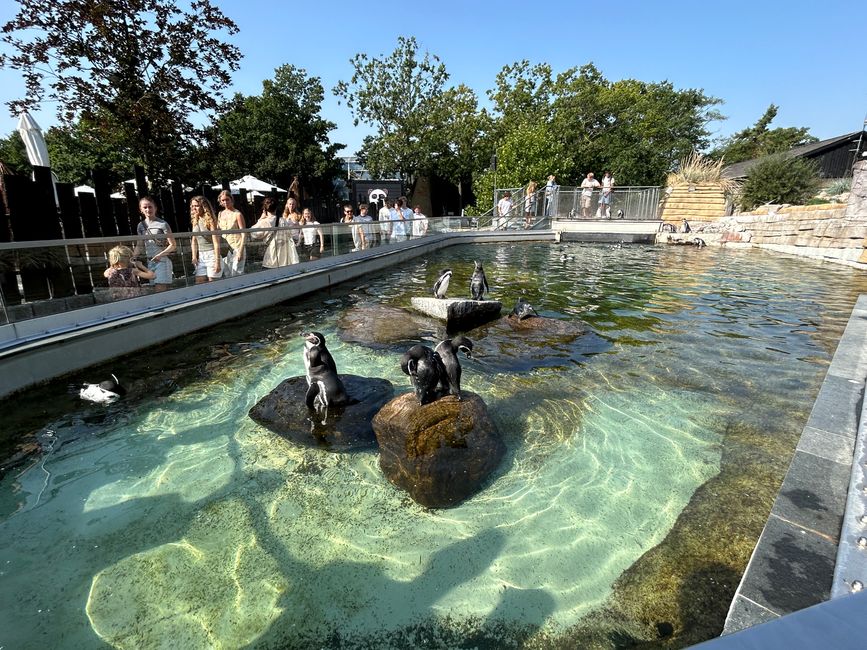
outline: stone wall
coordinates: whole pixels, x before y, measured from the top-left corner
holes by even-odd
[[[663,243],[673,240],[700,237],[709,245],[716,243],[727,246],[754,246],[785,253],[829,261],[867,269],[867,159],[855,164],[852,187],[847,204],[825,204],[805,206],[765,206],[753,212],[711,220],[691,221],[692,233],[688,235],[671,235],[662,232],[656,241]]]

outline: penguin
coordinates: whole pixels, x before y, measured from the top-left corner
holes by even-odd
[[[515,317],[519,320],[523,320],[527,318],[539,316],[530,303],[526,301],[523,297],[519,297],[512,311],[509,315],[509,317]]]
[[[80,398],[97,403],[108,404],[113,402],[125,395],[127,391],[120,383],[115,375],[111,374],[112,379],[103,381],[98,384],[85,383],[81,388],[79,392]]]
[[[429,347],[417,344],[405,352],[401,360],[401,370],[409,376],[417,398],[420,405],[424,405],[437,399],[440,395],[438,387],[445,372],[441,358]]]
[[[704,240],[698,237],[694,237],[696,238],[693,238],[692,242],[696,247],[701,248],[705,246],[706,246]]]
[[[301,335],[305,340],[303,355],[308,385],[305,401],[308,408],[327,416],[327,407],[332,406],[346,405],[352,403],[341,380],[338,375],[336,365],[333,358],[327,348],[324,335],[318,332],[308,332]]]
[[[474,270],[471,278],[470,287],[472,299],[479,301],[484,299],[484,294],[489,293],[489,289],[485,274],[481,263],[477,261],[474,261]]]
[[[451,269],[443,269],[433,288],[433,293],[435,297],[441,299],[445,298],[449,285],[452,274]]]
[[[440,390],[445,394],[454,394],[459,402],[461,398],[460,383],[462,371],[457,353],[462,350],[468,358],[472,358],[473,342],[465,336],[458,336],[454,338],[443,340],[436,346],[435,351],[441,361],[443,373],[440,379]]]
[[[617,218],[619,219],[623,219],[625,215],[623,210],[621,209],[619,209],[617,213]]]

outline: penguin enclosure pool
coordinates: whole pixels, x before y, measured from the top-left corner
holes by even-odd
[[[303,299],[277,305],[44,385],[2,402],[0,450],[4,459],[0,498],[0,646],[10,648],[307,648],[612,648],[639,645],[682,647],[716,636],[770,509],[856,298],[867,289],[867,278],[857,270],[747,250],[611,245],[485,244],[452,247]],[[474,258],[483,262],[493,299],[503,301],[505,315],[522,295],[555,327],[521,332],[498,320],[464,333],[474,342],[474,358],[463,362],[463,388],[482,397],[507,449],[502,461],[478,493],[451,509],[425,509],[383,477],[376,446],[350,452],[299,446],[248,418],[250,408],[283,380],[304,374],[302,331],[322,331],[341,374],[388,379],[398,395],[412,389],[399,364],[404,350],[420,341],[433,347],[445,335],[439,323],[409,310],[411,297],[428,295],[442,267],[454,270],[448,297],[468,296]],[[109,406],[82,402],[68,384],[102,379],[116,373],[129,393]]]

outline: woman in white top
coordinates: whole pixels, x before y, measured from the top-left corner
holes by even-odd
[[[264,241],[266,246],[262,260],[262,268],[271,269],[298,263],[299,258],[290,228],[291,220],[284,218],[278,219],[277,214],[274,210],[276,203],[270,196],[263,200],[262,215],[253,228],[271,228],[279,225],[282,229],[275,231],[262,230],[251,234],[251,238]]]
[[[413,212],[412,233],[413,237],[422,237],[426,235],[428,231],[428,219],[421,211],[420,205],[416,205]]]
[[[308,208],[304,208],[302,215],[302,232],[304,244],[303,249],[310,260],[314,260],[319,259],[324,251],[324,238],[322,230],[319,223],[314,217],[312,211]]]

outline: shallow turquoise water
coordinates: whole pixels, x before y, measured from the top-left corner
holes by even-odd
[[[145,647],[416,646],[424,629],[429,646],[476,634],[507,647],[514,632],[555,640],[613,596],[612,583],[648,550],[663,542],[698,487],[717,475],[728,426],[741,423],[797,438],[852,306],[867,284],[859,271],[757,253],[646,247],[493,245],[455,248],[292,305],[277,306],[110,365],[133,389],[134,396],[107,409],[80,403],[58,382],[1,405],[13,435],[36,434],[43,451],[36,462],[5,472],[0,488],[0,647]],[[483,260],[494,296],[510,306],[522,294],[546,317],[583,320],[591,331],[573,342],[554,341],[543,348],[485,328],[472,332],[481,359],[464,363],[464,387],[483,396],[508,447],[507,457],[484,491],[455,509],[428,511],[382,478],[376,451],[342,454],[294,447],[253,423],[245,413],[285,377],[303,374],[301,330],[324,331],[341,372],[389,378],[401,392],[410,388],[397,363],[404,346],[369,346],[341,341],[340,315],[372,305],[408,306],[410,297],[425,292],[443,266],[455,268],[454,296],[468,283],[474,257]],[[98,380],[105,367],[81,373],[80,380]]]

